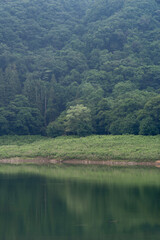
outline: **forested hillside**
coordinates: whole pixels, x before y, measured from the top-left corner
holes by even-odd
[[[66,134],[84,135],[91,134],[133,134],[154,135],[160,133],[160,0],[6,0],[0,2],[0,135],[9,134],[46,134],[50,136],[56,136]]]

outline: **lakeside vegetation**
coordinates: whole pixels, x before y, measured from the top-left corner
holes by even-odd
[[[41,136],[0,136],[0,159],[9,158],[13,158],[17,157],[25,159],[40,157],[45,158],[61,160],[68,160],[72,159],[81,160],[119,160],[148,161],[153,161],[160,160],[160,135],[155,136],[151,136],[119,135],[115,136],[111,135],[94,135],[85,137],[66,136],[54,138],[50,138]]]

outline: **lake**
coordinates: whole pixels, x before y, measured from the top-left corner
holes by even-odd
[[[90,166],[42,166],[18,166],[0,165],[0,239],[7,240],[90,240],[147,240],[158,240],[160,235],[160,170],[155,168],[121,168]]]

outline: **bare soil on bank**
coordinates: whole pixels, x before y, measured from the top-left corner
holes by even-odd
[[[45,158],[40,157],[32,158],[27,158],[25,159],[17,157],[16,158],[12,158],[0,159],[0,164],[24,164],[22,163],[31,164],[29,163],[36,164],[61,164],[84,165],[98,165],[117,166],[153,166],[160,167],[160,159],[159,161],[151,162],[147,161],[141,162],[132,161],[112,160],[101,161],[103,160],[98,161],[92,160],[79,160],[75,159],[71,160],[61,160]]]

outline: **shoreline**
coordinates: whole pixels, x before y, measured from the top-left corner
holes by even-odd
[[[156,136],[149,136],[145,137],[143,136],[123,135],[119,136],[105,135],[107,136],[99,135],[90,136],[79,138],[72,136],[66,136],[55,138],[49,138],[37,136],[12,136],[0,137],[0,158],[0,162],[11,162],[15,163],[26,162],[30,161],[36,163],[36,162],[45,163],[50,161],[54,163],[54,162],[71,161],[78,161],[78,163],[83,160],[88,161],[89,165],[91,163],[89,161],[95,161],[95,164],[106,161],[111,161],[109,160],[120,162],[131,162],[132,166],[136,162],[154,162],[160,159],[160,135]]]
[[[61,160],[38,157],[34,158],[26,158],[26,159],[18,157],[14,157],[16,158],[8,158],[0,159],[0,164],[39,164],[43,165],[48,164],[57,164],[84,165],[93,165],[118,166],[153,166],[160,167],[160,160],[154,161],[153,162],[149,161],[143,161],[139,162],[128,160],[98,160],[100,161],[94,160],[86,160],[88,159],[82,160],[75,159],[69,160]]]

